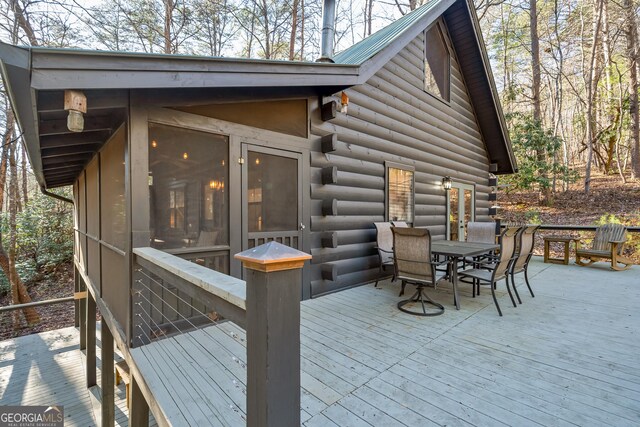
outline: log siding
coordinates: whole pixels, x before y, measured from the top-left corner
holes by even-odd
[[[441,178],[447,174],[455,181],[474,184],[476,189],[476,220],[488,220],[489,192],[488,178],[489,157],[456,56],[448,40],[451,53],[450,102],[445,102],[424,90],[424,32],[410,43],[365,83],[346,90],[349,97],[348,114],[338,113],[334,120],[321,121],[320,106],[327,98],[311,103],[311,240],[312,262],[310,274],[311,297],[374,280],[378,273],[373,222],[385,220],[385,160],[415,167],[415,227],[428,227],[435,239],[444,239],[446,230],[446,195],[441,186]],[[320,139],[328,134],[337,134],[335,150],[323,154]],[[335,168],[334,179],[327,181],[322,172],[325,168]],[[322,206],[333,207],[323,211]]]

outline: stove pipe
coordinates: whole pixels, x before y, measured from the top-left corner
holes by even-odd
[[[333,63],[334,45],[335,21],[335,0],[324,0],[323,11],[323,16],[322,21],[323,23],[321,45],[321,56],[316,62],[329,62]]]

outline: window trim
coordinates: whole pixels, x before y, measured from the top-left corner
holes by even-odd
[[[390,203],[389,202],[389,169],[391,168],[403,170],[412,172],[412,189],[411,193],[412,207],[412,214],[410,220],[406,222],[414,225],[415,219],[415,167],[408,165],[394,162],[390,161],[384,161],[385,171],[385,207],[384,218],[386,222],[390,221],[389,214]]]
[[[451,104],[451,94],[452,58],[453,54],[450,48],[448,41],[447,33],[443,27],[442,21],[438,21],[424,31],[423,48],[423,91],[436,99],[450,106]],[[427,84],[426,69],[427,59],[426,55],[427,49],[427,38],[426,36],[428,32],[435,29],[438,31],[447,52],[448,63],[447,72],[445,76],[447,89],[447,99],[428,89]]]

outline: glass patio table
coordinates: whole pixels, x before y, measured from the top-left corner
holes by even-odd
[[[431,246],[432,255],[446,256],[449,260],[451,271],[451,281],[453,286],[454,296],[454,302],[457,310],[460,310],[460,300],[458,290],[458,275],[457,273],[459,260],[469,257],[484,255],[499,248],[499,244],[492,244],[471,242],[457,241],[442,240],[438,241],[432,241]]]

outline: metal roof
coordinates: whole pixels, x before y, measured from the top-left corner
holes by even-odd
[[[336,64],[350,64],[359,65],[371,58],[388,46],[408,29],[412,28],[414,24],[432,12],[437,4],[443,3],[443,0],[430,0],[422,6],[407,14],[385,27],[375,33],[336,55],[333,59]]]
[[[498,173],[509,173],[517,170],[488,60],[471,0],[429,0],[431,1],[334,57],[335,63],[323,63],[191,56],[11,46],[0,42],[0,67],[8,93],[26,142],[27,150],[36,177],[41,186],[49,188],[71,184],[93,156],[126,118],[133,89],[137,100],[152,105],[172,105],[178,101],[196,103],[214,100],[237,101],[254,99],[289,98],[330,95],[346,88],[364,83],[421,32],[442,16],[448,25],[491,162],[498,163]],[[63,103],[64,89],[84,90],[89,109],[85,117],[85,131],[75,134],[68,131]]]

